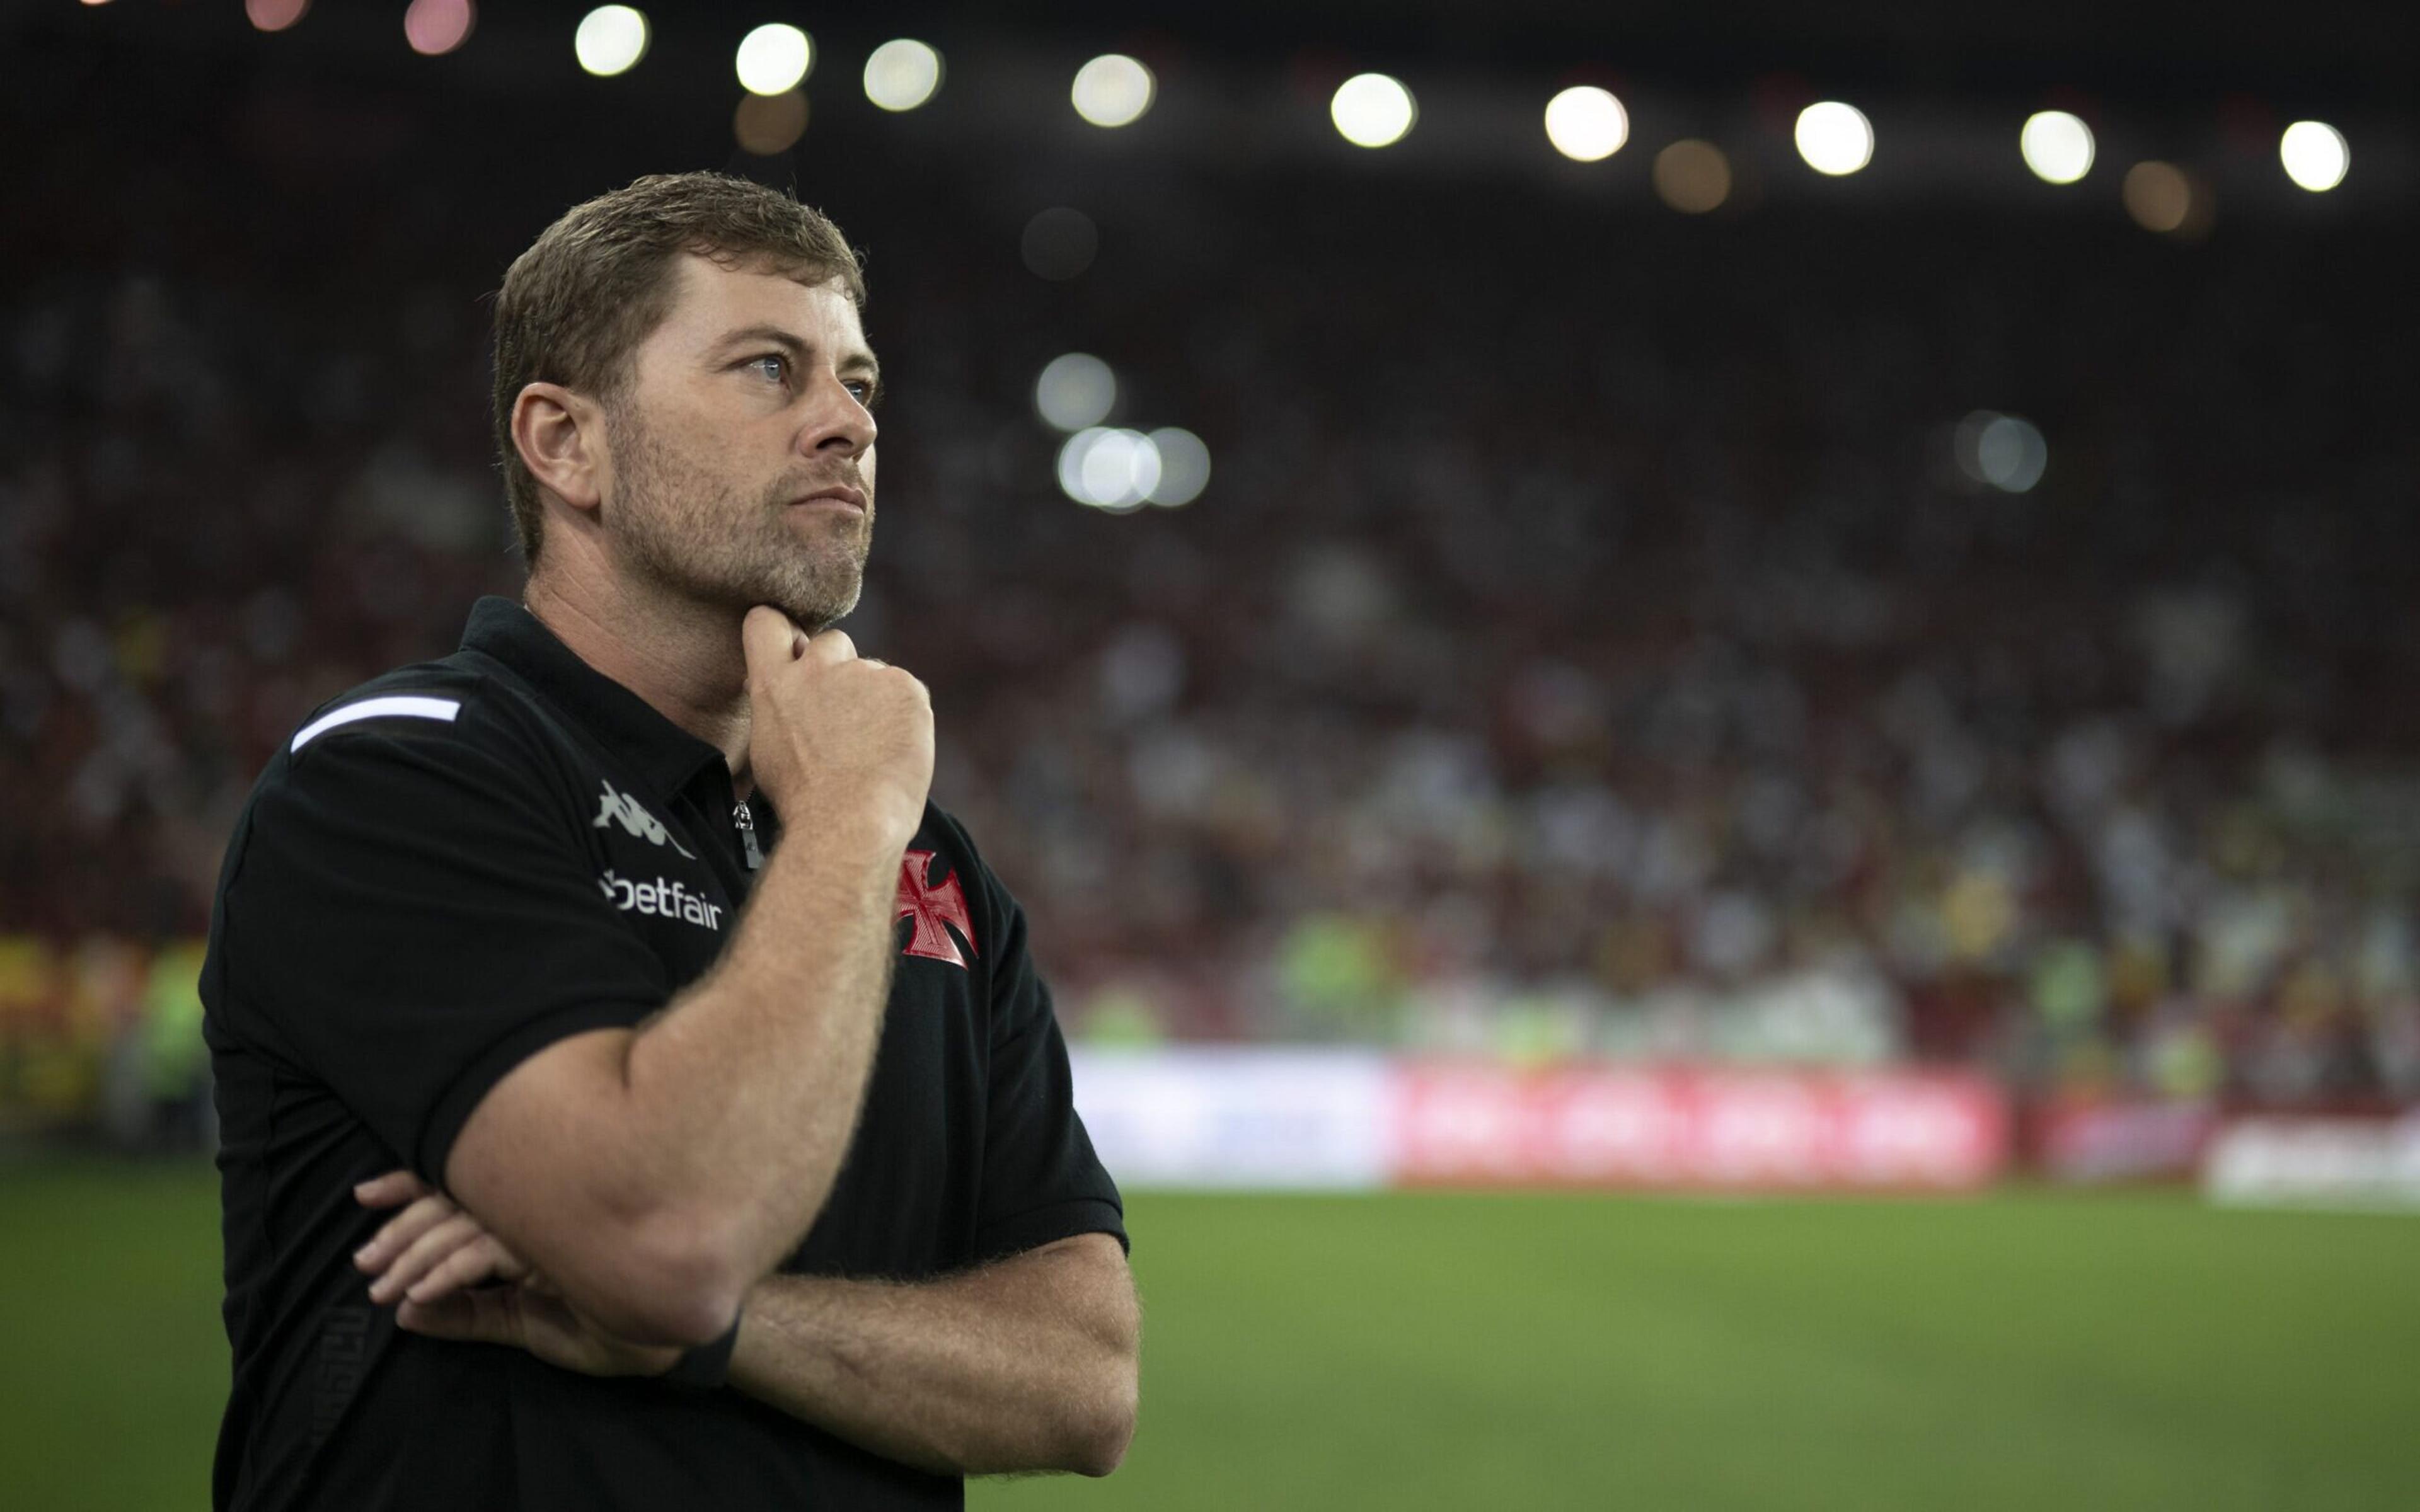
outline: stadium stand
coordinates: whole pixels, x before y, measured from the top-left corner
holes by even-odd
[[[1017,256],[1024,220],[1077,192],[932,162],[881,183],[842,168],[799,186],[873,249],[870,332],[893,379],[875,568],[851,634],[929,681],[944,734],[937,788],[1022,895],[1073,1032],[1086,1040],[1344,1041],[1428,1049],[1988,1068],[2020,1089],[2109,1088],[2287,1106],[2420,1099],[2420,606],[2409,590],[2420,548],[2420,380],[2378,310],[2404,283],[2409,237],[2225,222],[2199,245],[2151,238],[2117,216],[1957,206],[1876,226],[1852,210],[1772,207],[1703,222],[1523,186],[1444,180],[1428,196],[1315,173],[1178,174],[1104,222],[1099,260],[1075,281],[1044,283]],[[31,234],[0,255],[0,1107],[17,1123],[186,1105],[185,982],[227,826],[265,757],[318,702],[377,670],[449,648],[471,597],[516,583],[488,446],[483,306],[505,249],[588,185],[572,161],[541,184],[468,188],[401,153],[310,140],[307,100],[230,113],[239,149],[190,174],[128,134],[30,163]],[[1199,502],[1113,517],[1062,496],[1033,376],[1068,349],[1098,353],[1121,377],[1120,424],[1187,425],[1215,459]],[[2024,492],[1978,481],[1980,411],[2025,416],[2048,461]],[[327,225],[260,223],[239,208],[264,181],[328,183]]]

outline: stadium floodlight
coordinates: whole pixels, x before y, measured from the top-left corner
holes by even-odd
[[[1350,143],[1367,148],[1381,148],[1401,140],[1413,127],[1418,112],[1410,91],[1399,81],[1388,75],[1373,72],[1353,76],[1337,88],[1331,101],[1331,117],[1339,132]]]
[[[2163,162],[2148,161],[2137,163],[2128,171],[2121,184],[2121,198],[2130,215],[2144,229],[2167,235],[2184,230],[2195,212],[2193,182],[2179,168]]]
[[[2064,111],[2042,111],[2029,116],[2021,130],[2020,147],[2024,162],[2037,177],[2049,183],[2062,185],[2075,183],[2087,174],[2095,156],[2095,141],[2089,127],[2078,116]]]
[[[1963,417],[1952,434],[1956,465],[1969,479],[2007,493],[2030,492],[2045,472],[2048,459],[2047,444],[2040,431],[2024,418],[1981,409]]]
[[[1869,119],[1853,106],[1839,101],[1820,101],[1805,108],[1796,118],[1794,142],[1803,159],[1818,172],[1834,177],[1855,173],[1869,164],[1876,140]]]
[[[442,55],[458,48],[469,38],[476,19],[472,0],[411,0],[402,20],[407,41],[415,53],[429,56]]]
[[[1685,214],[1705,214],[1720,207],[1730,194],[1731,172],[1726,157],[1715,145],[1698,139],[1683,139],[1666,146],[1653,160],[1651,175],[1655,192],[1669,207]]]
[[[2349,145],[2341,132],[2328,123],[2313,120],[2292,122],[2280,138],[2280,160],[2288,177],[2300,188],[2312,193],[2324,193],[2340,185],[2349,170]]]
[[[1618,98],[1601,87],[1578,85],[1559,91],[1546,105],[1544,123],[1549,141],[1559,153],[1577,162],[1598,162],[1613,154],[1626,143],[1629,128],[1626,112]]]
[[[260,31],[273,33],[289,28],[298,23],[308,9],[309,0],[246,0],[245,10],[247,19]]]
[[[583,70],[596,77],[613,77],[629,70],[644,57],[650,40],[650,26],[644,13],[629,6],[611,5],[595,8],[583,18],[575,33],[575,55]]]
[[[1156,96],[1156,82],[1149,68],[1130,56],[1113,54],[1094,57],[1078,70],[1071,90],[1071,100],[1077,113],[1087,122],[1102,128],[1119,128],[1131,124],[1149,110]]]
[[[1075,432],[1096,426],[1109,416],[1117,400],[1117,382],[1113,372],[1104,361],[1084,352],[1068,352],[1049,362],[1037,379],[1034,393],[1037,411],[1047,423],[1063,431]]]
[[[900,38],[881,44],[869,55],[863,73],[863,86],[868,100],[882,110],[897,113],[914,109],[930,100],[941,80],[941,58],[936,50],[922,41]]]
[[[1154,429],[1146,439],[1156,452],[1160,469],[1156,484],[1143,491],[1144,501],[1163,507],[1180,507],[1195,500],[1204,489],[1210,475],[1210,456],[1205,444],[1194,434],[1178,426]]]
[[[806,78],[813,65],[813,43],[807,32],[784,23],[769,23],[753,28],[742,39],[736,54],[736,70],[739,82],[751,94],[774,97],[793,89]]]
[[[741,149],[758,157],[772,157],[790,150],[804,134],[810,115],[804,92],[794,89],[775,95],[744,94],[734,113],[734,136]]]
[[[1094,427],[1079,431],[1063,443],[1057,471],[1063,491],[1075,501],[1112,513],[1127,513],[1139,508],[1159,485],[1162,469],[1157,448],[1150,438],[1133,430]]]

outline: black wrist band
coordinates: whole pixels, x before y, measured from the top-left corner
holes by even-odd
[[[679,1359],[660,1379],[673,1386],[692,1391],[709,1391],[724,1385],[740,1326],[739,1317],[736,1315],[731,1327],[718,1338],[686,1350]]]

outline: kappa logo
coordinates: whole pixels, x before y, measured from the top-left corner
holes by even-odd
[[[914,929],[904,954],[934,959],[967,967],[967,964],[944,925],[954,927],[971,954],[980,955],[963,889],[954,873],[937,886],[928,881],[935,852],[909,849],[904,855],[894,903],[893,918],[913,918]]]
[[[645,839],[658,845],[669,845],[686,858],[696,858],[671,836],[667,828],[628,795],[617,792],[610,783],[600,779],[601,792],[600,808],[592,827],[604,828],[611,823],[617,823],[632,836]]]
[[[599,877],[600,890],[619,910],[685,921],[719,933],[721,906],[691,891],[680,880],[659,877],[643,883],[621,877],[615,871],[609,870]]]

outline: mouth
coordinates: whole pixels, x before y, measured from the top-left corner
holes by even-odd
[[[835,485],[799,497],[789,501],[789,507],[829,507],[861,515],[866,512],[866,501],[862,491],[847,485]]]

